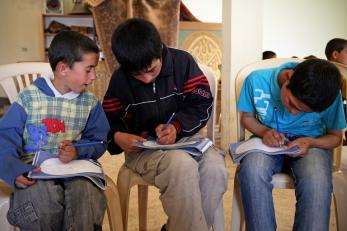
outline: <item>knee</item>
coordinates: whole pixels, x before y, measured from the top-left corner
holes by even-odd
[[[245,182],[247,182],[247,184],[254,184],[260,181],[269,182],[271,182],[273,173],[274,173],[272,167],[271,168],[271,163],[266,155],[255,153],[253,153],[246,156],[245,156],[240,165],[240,168],[237,176],[240,183]]]
[[[220,155],[217,153],[210,154],[214,157],[208,157],[200,163],[200,167],[199,171],[201,178],[209,180],[207,181],[217,185],[223,185],[226,187],[227,183],[228,173],[225,164],[224,160],[224,156]]]
[[[308,193],[321,192],[325,192],[329,194],[332,192],[332,175],[331,160],[329,154],[322,152],[324,151],[318,152],[321,150],[314,150],[314,153],[310,153],[302,159],[302,164],[295,170],[293,174],[295,183],[299,189],[304,189]]]
[[[295,180],[296,186],[298,193],[306,193],[311,196],[314,197],[314,195],[324,195],[322,194],[330,195],[332,192],[332,175],[323,171],[308,171],[311,169],[305,169],[307,170],[305,175],[300,177],[295,176]]]
[[[188,154],[184,152],[179,150],[175,150],[173,153],[169,153],[165,156],[165,160],[166,170],[167,171],[171,172],[176,177],[180,177],[189,178],[198,177],[198,163]]]

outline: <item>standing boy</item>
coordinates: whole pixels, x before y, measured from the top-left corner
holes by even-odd
[[[237,177],[240,183],[242,199],[245,214],[247,230],[267,231],[276,230],[276,225],[272,194],[272,187],[271,181],[273,175],[282,171],[286,171],[293,176],[297,199],[295,219],[293,230],[305,230],[324,231],[329,230],[329,225],[332,183],[332,149],[340,145],[342,136],[342,129],[346,127],[346,123],[344,119],[340,90],[341,86],[341,79],[340,74],[336,67],[329,62],[318,59],[309,59],[299,64],[295,63],[286,63],[276,68],[259,70],[252,73],[245,80],[237,107],[242,112],[241,121],[244,127],[255,135],[262,138],[264,143],[269,146],[278,147],[289,141],[288,147],[297,146],[302,150],[297,156],[293,157],[282,155],[267,155],[256,151],[246,156],[242,159]],[[276,113],[278,117],[278,132],[276,120]]]
[[[161,230],[180,231],[207,231],[214,222],[214,217],[217,206],[222,202],[222,198],[227,186],[227,174],[224,159],[224,153],[213,147],[208,150],[200,160],[196,160],[183,150],[143,150],[134,146],[134,142],[143,142],[147,136],[158,137],[160,144],[172,144],[176,142],[199,138],[198,131],[206,125],[212,109],[213,101],[208,82],[191,55],[184,51],[168,48],[163,44],[156,28],[150,22],[140,19],[130,19],[119,25],[112,36],[112,49],[121,67],[114,72],[103,102],[103,106],[111,127],[109,137],[112,141],[107,149],[113,154],[125,152],[126,166],[141,175],[143,179],[159,188],[161,194],[160,198],[168,218],[167,224]],[[168,119],[175,112],[172,122],[164,127]]]
[[[14,188],[10,201],[10,208],[7,216],[10,224],[17,226],[22,230],[91,230],[101,230],[106,204],[104,193],[88,179],[81,177],[47,180],[32,180],[25,175],[30,171],[40,171],[40,168],[31,165],[35,152],[42,150],[57,154],[62,162],[68,162],[75,159],[97,159],[106,151],[106,144],[101,144],[90,146],[78,147],[70,146],[71,142],[106,141],[109,126],[101,105],[95,96],[84,89],[96,79],[95,68],[98,62],[99,50],[94,41],[80,33],[69,31],[63,31],[54,37],[48,51],[48,58],[55,76],[52,80],[47,76],[38,79],[19,94],[17,101],[12,104],[9,110],[0,121],[0,145],[2,149],[0,155],[0,177],[8,184]]]

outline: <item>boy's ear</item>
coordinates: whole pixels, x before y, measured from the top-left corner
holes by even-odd
[[[339,52],[335,50],[334,50],[331,55],[331,59],[332,61],[336,61],[338,57]]]
[[[61,61],[59,62],[58,63],[56,67],[56,70],[60,75],[65,76],[68,68],[70,67],[65,63]]]
[[[291,78],[294,72],[294,70],[292,69],[288,69],[287,73],[286,71],[285,74],[286,81],[289,81]]]

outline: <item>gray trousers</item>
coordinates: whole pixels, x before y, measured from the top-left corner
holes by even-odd
[[[126,154],[126,166],[141,175],[143,179],[159,188],[160,192],[160,197],[164,210],[168,217],[166,229],[170,231],[206,231],[213,225],[215,212],[227,188],[227,171],[225,165],[225,153],[215,147],[211,147],[205,153],[202,159],[198,161],[194,160],[190,155],[181,150],[146,150],[140,153]],[[186,138],[179,141],[186,141],[190,138]],[[192,137],[197,139],[197,136]]]
[[[77,231],[91,231],[102,230],[102,224],[106,207],[106,199],[103,192],[89,180],[82,177],[74,177],[76,178],[52,180],[39,180],[33,185],[25,189],[17,189],[11,194],[10,203],[10,208],[7,215],[8,220],[10,224],[17,226],[23,231],[58,231],[62,230]]]

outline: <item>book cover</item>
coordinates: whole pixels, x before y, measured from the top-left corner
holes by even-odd
[[[212,141],[207,138],[203,138],[205,139],[200,139],[183,142],[178,142],[173,144],[167,145],[162,145],[156,142],[154,139],[150,139],[144,142],[140,142],[135,144],[138,148],[139,147],[146,149],[156,149],[167,150],[178,149],[182,149],[194,157],[198,157],[203,155],[203,154],[208,148],[212,146]]]
[[[79,160],[73,160],[67,163],[60,161],[57,155],[42,151],[36,153],[33,161],[33,165],[41,167],[41,171],[36,173],[32,172],[29,172],[28,177],[35,179],[52,179],[72,177],[79,176],[85,177],[89,179],[101,189],[105,191],[106,183],[105,176],[101,166],[98,162],[91,159]]]
[[[263,143],[261,138],[257,137],[255,137],[246,141],[235,143],[230,144],[230,154],[232,159],[235,164],[239,164],[243,157],[249,153],[254,152],[259,152],[270,155],[277,155],[281,154],[290,155],[295,155],[299,153],[300,152],[300,148],[296,146],[289,148],[287,146],[279,147],[272,147],[268,146]]]

